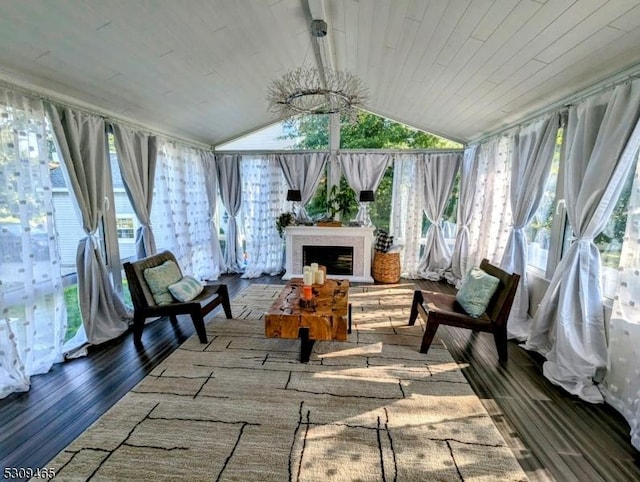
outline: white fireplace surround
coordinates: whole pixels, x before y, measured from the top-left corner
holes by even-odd
[[[302,277],[303,265],[303,246],[344,246],[353,248],[353,276],[326,274],[330,278],[339,278],[357,282],[373,282],[371,275],[371,269],[373,234],[374,228],[368,227],[332,227],[310,226],[288,226],[286,230],[286,247],[285,272],[283,279],[287,280],[296,277]]]

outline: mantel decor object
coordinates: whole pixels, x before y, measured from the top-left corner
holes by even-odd
[[[356,218],[356,222],[360,223],[360,225],[368,227],[373,227],[373,224],[371,220],[368,207],[369,203],[374,201],[374,191],[370,190],[362,190],[359,194],[359,202],[360,206]]]

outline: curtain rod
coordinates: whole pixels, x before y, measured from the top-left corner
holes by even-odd
[[[214,150],[214,153],[219,154],[259,155],[288,154],[322,153],[339,154],[343,153],[364,154],[409,154],[432,153],[459,153],[464,151],[464,148],[453,149],[449,148],[447,149],[413,149],[409,150],[395,149],[341,149],[332,153],[329,149],[313,150]]]
[[[544,108],[539,110],[522,120],[507,127],[496,130],[468,143],[471,144],[481,144],[491,138],[505,134],[509,131],[532,123],[546,115],[556,111],[562,111],[577,103],[581,102],[590,97],[600,94],[632,80],[640,78],[640,63],[621,70],[614,74],[560,100]]]
[[[143,130],[152,134],[163,138],[171,142],[177,142],[187,145],[187,147],[194,147],[207,150],[212,150],[211,146],[207,144],[182,138],[155,130],[139,124],[134,121],[119,117],[113,114],[109,114],[104,111],[101,111],[96,107],[78,100],[73,100],[69,101],[61,100],[56,96],[64,96],[56,93],[49,94],[45,94],[36,87],[28,87],[17,84],[18,80],[7,80],[0,71],[0,86],[29,97],[61,106],[78,110],[103,118],[107,122],[120,123],[132,128]]]

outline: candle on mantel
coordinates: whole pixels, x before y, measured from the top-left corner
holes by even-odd
[[[318,270],[315,274],[315,283],[321,285],[323,285],[325,281],[325,272],[322,270]]]

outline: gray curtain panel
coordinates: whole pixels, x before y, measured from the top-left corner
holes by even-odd
[[[543,366],[544,375],[555,384],[589,402],[603,402],[603,396],[596,385],[606,374],[608,358],[600,275],[600,254],[593,240],[604,228],[615,206],[640,146],[640,81],[636,80],[599,95],[594,96],[570,108],[566,133],[567,151],[564,184],[567,213],[575,238],[558,266],[530,326],[529,335],[525,348],[545,354],[547,359]]]
[[[384,175],[392,156],[388,154],[360,153],[347,153],[343,154],[338,154],[346,180],[349,185],[356,193],[356,199],[359,199],[360,192],[366,190],[376,191]],[[358,221],[364,221],[363,207],[360,203],[358,212],[355,219]]]
[[[227,270],[220,244],[216,219],[218,190],[218,172],[216,167],[215,154],[210,151],[202,151],[201,155],[205,176],[207,198],[209,202],[211,230],[211,239],[214,275],[213,280],[219,279],[219,274]]]
[[[329,156],[329,153],[297,153],[295,154],[277,154],[275,156],[281,167],[288,185],[290,189],[300,190],[301,194],[301,207],[297,217],[300,219],[309,219],[304,206],[312,198],[324,172],[326,163]]]
[[[50,118],[59,153],[62,157],[65,177],[87,236],[79,242],[76,259],[77,267],[79,303],[88,343],[97,344],[113,339],[126,331],[129,324],[122,318],[132,316],[113,289],[105,264],[101,256],[96,235],[102,216],[105,197],[105,180],[109,174],[109,169],[106,151],[104,119],[84,112],[74,111],[69,108],[46,104],[47,112]]]
[[[239,273],[243,271],[243,260],[236,217],[242,205],[240,163],[242,157],[238,154],[216,154],[215,158],[219,184],[221,199],[229,216],[226,235],[226,243],[224,257],[228,272]]]
[[[463,155],[460,168],[460,184],[457,208],[457,224],[456,239],[451,258],[451,267],[445,275],[448,282],[459,287],[462,279],[472,267],[469,264],[469,225],[471,221],[477,184],[478,168],[478,160],[479,146],[476,144],[466,148]]]
[[[344,174],[348,184],[356,193],[356,199],[362,190],[370,190],[375,191],[379,185],[391,159],[391,154],[361,153],[345,153],[337,155],[341,163]]]
[[[528,285],[526,269],[528,262],[527,238],[524,229],[531,221],[538,208],[545,189],[555,149],[558,130],[560,126],[560,114],[557,112],[546,116],[532,124],[521,129],[513,138],[511,169],[510,202],[513,223],[501,262],[501,266],[505,271],[517,273],[521,276],[507,326],[508,337],[524,341],[528,335],[529,321],[528,311],[529,307]]]
[[[140,259],[156,253],[156,246],[151,225],[150,215],[152,203],[157,157],[157,137],[152,135],[124,127],[117,124],[112,124],[119,164],[126,191],[131,204],[140,224],[135,234],[136,257]]]
[[[425,203],[425,213],[431,224],[427,232],[423,256],[419,262],[418,271],[421,277],[431,280],[439,280],[443,278],[446,270],[450,268],[451,258],[451,253],[446,244],[441,223],[443,214],[449,198],[462,157],[462,153],[433,153],[424,155],[421,163],[423,167],[423,180],[425,187],[424,195]]]

